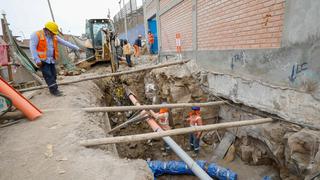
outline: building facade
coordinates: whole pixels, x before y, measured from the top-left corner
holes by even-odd
[[[144,5],[145,30],[150,28],[148,22],[155,20],[160,55],[175,54],[176,48],[176,34],[180,34],[183,57],[195,59],[197,65],[207,72],[206,77],[209,89],[216,94],[240,103],[260,109],[280,116],[291,121],[314,124],[319,121],[320,93],[320,23],[317,19],[320,15],[320,1],[308,0],[303,1],[297,0],[147,0]]]

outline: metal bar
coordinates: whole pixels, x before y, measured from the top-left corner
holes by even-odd
[[[148,118],[148,115],[144,114],[146,115],[139,114],[138,116],[134,117],[123,123],[118,126],[115,127],[106,133],[110,134],[115,131],[123,127],[124,127],[129,124],[135,122],[145,120]]]
[[[99,79],[107,77],[120,76],[120,75],[136,73],[137,72],[149,70],[159,68],[186,63],[191,60],[186,60],[184,61],[177,61],[169,63],[160,64],[147,67],[143,68],[135,69],[127,71],[118,72],[114,73],[110,73],[102,75],[95,76],[84,78],[83,79],[70,81],[57,83],[59,85],[66,85],[74,83],[83,82],[83,81]],[[43,86],[31,87],[33,88],[27,88],[19,90],[20,92],[24,92],[36,90],[40,89],[49,88],[45,85],[41,85]]]

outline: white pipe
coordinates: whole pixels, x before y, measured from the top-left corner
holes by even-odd
[[[162,139],[166,142],[177,155],[184,161],[196,176],[202,180],[208,180],[212,179],[193,159],[174,141],[173,141],[171,137],[163,137]],[[156,132],[160,132],[163,131],[161,127],[156,123],[154,119],[150,118],[147,121],[147,122],[152,129]],[[134,105],[139,106],[140,106],[140,103],[139,103],[130,89],[126,88],[126,93],[127,95]],[[144,110],[140,113],[142,113],[146,110]]]

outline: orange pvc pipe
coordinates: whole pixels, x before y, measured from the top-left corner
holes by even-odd
[[[153,131],[157,132],[159,131],[163,131],[163,129],[157,124],[153,118],[148,118],[147,121],[146,121],[153,130]],[[133,94],[129,94],[129,96],[128,96],[130,100],[131,100],[134,105],[139,106],[140,106],[140,104],[134,96]],[[144,114],[148,113],[144,110],[140,112],[142,113],[140,114]]]
[[[14,106],[18,109],[31,121],[36,119],[42,115],[42,112],[21,94],[8,84],[5,80],[0,77],[0,93],[1,93],[7,96],[11,99]]]

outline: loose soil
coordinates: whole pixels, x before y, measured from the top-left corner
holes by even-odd
[[[65,108],[65,111],[44,113],[42,117],[32,122],[24,120],[20,123],[4,128],[0,128],[0,179],[6,180],[9,179],[15,180],[26,179],[50,179],[54,180],[61,179],[66,180],[75,179],[79,180],[96,179],[121,179],[125,180],[130,179],[154,179],[144,160],[131,160],[118,158],[114,150],[113,146],[101,146],[98,148],[85,148],[77,144],[80,140],[105,137],[105,129],[104,125],[105,115],[102,113],[95,113],[89,114],[79,111],[66,110],[69,108],[78,108],[92,106],[102,106],[101,99],[104,96],[94,82],[89,81],[66,86],[61,86],[60,89],[64,92],[65,96],[61,97],[55,97],[50,95],[47,89],[42,90],[31,100],[35,105],[41,109],[46,109]],[[64,80],[69,80],[81,77],[65,77]],[[88,76],[88,74],[84,74],[80,76]]]

